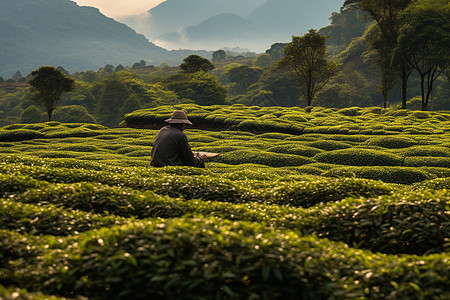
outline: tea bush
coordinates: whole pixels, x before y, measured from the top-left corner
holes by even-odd
[[[313,232],[320,237],[325,237],[333,240],[345,242],[350,245],[370,250],[374,252],[391,253],[395,254],[404,253],[423,255],[427,253],[438,253],[450,251],[450,212],[448,208],[450,204],[450,192],[444,190],[436,193],[425,191],[410,193],[399,192],[391,196],[382,196],[377,199],[371,199],[364,201],[345,200],[337,204],[313,209],[308,213],[311,217],[304,217],[301,227],[304,234]]]
[[[0,200],[0,227],[3,229],[13,230],[20,233],[26,233],[36,235],[47,235],[64,236],[89,230],[95,228],[110,227],[114,225],[124,224],[130,220],[123,219],[113,216],[102,216],[76,211],[67,211],[51,205],[40,206],[18,203],[11,200]]]
[[[185,109],[199,127],[210,131],[191,128],[187,133],[192,148],[198,151],[225,152],[220,156],[208,161],[204,169],[188,167],[150,168],[150,153],[157,130],[125,128],[110,129],[94,124],[48,122],[40,124],[15,124],[0,128],[0,134],[27,131],[28,137],[0,142],[0,272],[0,295],[27,297],[86,297],[96,299],[298,299],[445,299],[449,290],[449,192],[450,122],[447,113],[427,112],[426,119],[412,111],[375,108],[326,109],[322,108],[248,107],[242,105],[205,107],[189,104],[148,109],[131,113],[142,126],[159,129],[174,109]]]
[[[315,237],[301,237],[293,232],[270,229],[258,224],[194,218],[166,221],[153,221],[134,223],[109,229],[87,232],[63,242],[62,249],[50,250],[46,256],[35,258],[32,273],[25,268],[16,272],[16,283],[26,288],[31,287],[49,294],[71,295],[75,294],[97,299],[153,298],[215,299],[220,298],[246,299],[251,298],[272,298],[292,299],[299,296],[318,299],[364,297],[370,299],[395,297],[408,298],[420,298],[421,291],[426,289],[431,297],[438,297],[448,289],[448,265],[441,255],[422,257],[408,256],[396,261],[391,257],[353,249],[340,244]]]
[[[327,163],[331,163],[344,165],[361,166],[399,166],[403,164],[403,159],[399,156],[389,153],[375,150],[350,148],[351,149],[346,149],[330,151],[318,154],[314,156],[314,159],[320,162]]]
[[[377,166],[363,166],[359,167],[350,166],[346,167],[337,167],[322,173],[323,176],[342,177],[351,177],[364,178],[376,180],[380,180],[387,183],[410,184],[430,179],[433,177],[429,172],[415,168],[407,167],[399,167]]]
[[[450,157],[428,157],[412,156],[414,157],[409,157],[405,158],[404,164],[405,166],[414,167],[428,166],[433,167],[439,167],[450,168]]]
[[[418,144],[418,142],[417,141],[413,139],[408,137],[394,136],[388,136],[384,137],[377,137],[369,139],[365,142],[365,144],[373,146],[379,146],[385,148],[404,148],[413,146]]]
[[[391,194],[393,187],[384,183],[370,180],[350,178],[326,179],[313,180],[297,181],[290,183],[281,184],[277,186],[266,189],[260,198],[270,203],[300,207],[309,207],[321,203],[326,203],[332,201],[338,201],[347,197],[364,197]]]
[[[250,163],[261,164],[274,167],[289,166],[295,166],[307,164],[313,162],[313,160],[309,158],[291,154],[271,153],[273,152],[250,150],[235,150],[237,151],[228,152],[223,154],[216,158],[216,161],[229,164],[233,164]]]

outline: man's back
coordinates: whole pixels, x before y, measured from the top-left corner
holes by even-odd
[[[194,157],[186,135],[178,127],[169,125],[162,128],[156,136],[151,155],[152,155],[151,165],[156,167],[171,166],[183,166],[181,165],[200,167],[204,167],[204,161],[198,157]]]

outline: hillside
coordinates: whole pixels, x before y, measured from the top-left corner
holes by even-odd
[[[53,122],[11,125],[0,128],[0,295],[1,299],[206,299],[297,299],[299,295],[308,299],[444,299],[450,288],[449,272],[450,264],[450,162],[449,151],[450,113],[385,110],[376,107],[339,110],[253,107],[245,109],[245,115],[266,126],[265,134],[256,134],[230,127],[222,131],[186,130],[188,138],[194,150],[224,152],[206,163],[206,168],[174,167],[155,168],[150,166],[150,152],[157,130],[122,128],[111,129],[95,124]],[[183,105],[189,117],[220,122],[224,117],[232,125],[242,124],[242,106],[209,106]],[[285,124],[302,124],[310,130],[295,134],[277,133],[272,130],[273,120],[286,120]],[[166,106],[147,111],[147,118],[169,117],[175,106]]]
[[[170,57],[169,52],[149,42],[144,36],[137,33],[125,25],[103,15],[96,9],[91,7],[81,7],[69,0],[1,0],[0,5],[0,27],[2,31],[0,38],[0,76],[8,78],[18,70],[25,74],[39,66],[45,65],[62,66],[71,72],[89,69],[97,69],[106,64],[121,65],[130,65],[145,58],[150,63],[156,63]]]

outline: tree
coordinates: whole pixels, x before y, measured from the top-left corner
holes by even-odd
[[[447,68],[450,62],[450,56],[448,52],[450,48],[450,5],[448,0],[423,0],[414,3],[404,11],[403,18],[403,25],[400,30],[397,46],[394,57],[405,57],[409,63],[418,73],[420,77],[422,102],[422,110],[427,110],[433,88],[433,84],[441,73]]]
[[[186,73],[195,73],[201,71],[207,72],[215,68],[215,66],[207,59],[197,55],[190,55],[184,59],[184,63],[182,63],[179,67]]]
[[[85,107],[78,105],[71,105],[67,106],[62,106],[58,107],[55,111],[54,116],[55,121],[67,123],[97,123],[94,117],[89,113]]]
[[[257,82],[260,78],[263,72],[263,70],[259,68],[251,67],[247,65],[242,65],[240,66],[234,67],[226,71],[225,73],[228,77],[230,82],[235,84],[238,93],[242,93],[251,85]]]
[[[43,116],[43,112],[39,108],[34,105],[31,105],[21,113],[20,118],[20,122],[23,123],[37,123],[42,122]]]
[[[284,48],[286,47],[287,43],[274,43],[276,44],[272,44],[270,49],[266,50],[266,52],[265,53],[269,55],[274,61],[278,61],[279,60],[284,56],[283,51]]]
[[[163,83],[166,88],[174,92],[182,99],[189,99],[200,105],[214,105],[225,104],[226,100],[227,90],[223,87],[215,76],[204,72],[199,72],[192,74],[186,74],[182,73],[171,75],[164,79]]]
[[[212,55],[213,61],[221,61],[225,59],[226,58],[226,54],[224,50],[216,50],[218,51],[214,51]]]
[[[368,31],[367,38],[371,46],[369,50],[365,54],[367,58],[371,61],[378,67],[380,74],[380,82],[378,86],[378,90],[383,97],[383,104],[384,108],[387,108],[389,102],[388,97],[389,92],[393,89],[395,85],[400,78],[399,73],[395,71],[395,67],[393,64],[393,50],[392,45],[388,44],[384,39],[380,31],[380,28],[376,26],[371,26]]]
[[[52,118],[53,112],[57,105],[57,103],[63,93],[73,91],[76,82],[72,79],[66,76],[59,70],[50,66],[43,66],[31,72],[32,78],[28,81],[31,86],[32,96],[32,100],[45,108],[49,122]]]
[[[288,66],[293,70],[300,84],[304,96],[307,101],[307,106],[310,106],[315,95],[319,91],[320,91],[330,78],[336,74],[338,70],[338,65],[335,63],[326,59],[326,37],[322,36],[315,30],[311,29],[308,33],[303,36],[293,36],[291,41],[283,50],[284,56],[279,62],[279,66]]]
[[[412,69],[404,57],[399,57],[395,60],[393,60],[393,53],[397,43],[398,34],[401,23],[400,15],[404,9],[406,9],[413,0],[346,0],[344,3],[343,8],[355,7],[368,13],[372,19],[376,22],[381,39],[377,40],[378,43],[382,43],[384,45],[373,48],[377,51],[379,51],[379,55],[384,55],[385,57],[382,61],[388,61],[394,66],[400,77],[402,82],[402,108],[406,108],[407,94],[407,83],[412,70]],[[385,67],[384,62],[382,63],[381,68]]]
[[[110,127],[117,126],[123,118],[122,109],[124,102],[133,94],[133,90],[122,80],[117,75],[113,75],[100,83],[95,87],[96,91],[97,101],[95,109],[95,119],[101,124]]]

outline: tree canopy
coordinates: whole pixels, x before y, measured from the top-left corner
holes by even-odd
[[[198,55],[190,55],[184,59],[184,63],[183,63],[179,66],[184,72],[189,73],[193,73],[201,71],[207,72],[215,68],[215,67],[209,60]]]
[[[329,79],[337,73],[338,65],[335,63],[326,59],[326,37],[321,35],[315,30],[311,29],[308,33],[303,36],[293,36],[291,41],[283,50],[284,56],[279,63],[280,66],[288,66],[294,71],[302,89],[303,95],[307,101],[307,105],[310,106],[315,95],[327,83]]]
[[[47,113],[49,122],[51,120],[53,112],[61,95],[66,92],[70,92],[74,87],[75,81],[63,74],[63,72],[51,66],[43,66],[31,72],[32,78],[28,81],[32,88],[32,100],[44,107]]]

